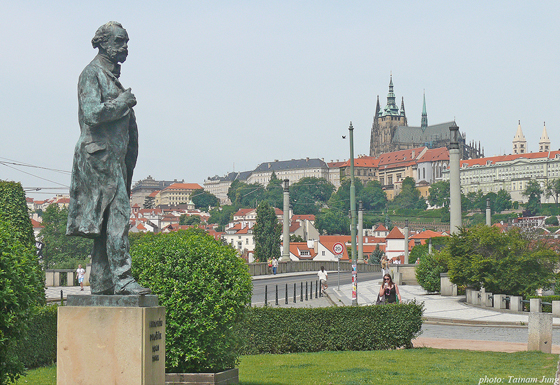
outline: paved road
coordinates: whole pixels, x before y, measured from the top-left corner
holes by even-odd
[[[303,281],[303,293],[305,301],[305,283],[308,282],[308,292],[313,284],[313,298],[315,298],[315,291],[318,280],[317,273],[313,272],[305,275],[291,276],[285,276],[279,275],[264,279],[253,279],[253,291],[252,304],[257,304],[264,303],[265,285],[267,288],[267,297],[268,301],[275,300],[276,290],[276,285],[278,285],[278,296],[281,303],[285,303],[285,292],[286,284],[288,284],[288,296],[289,302],[293,302],[293,297],[294,283],[296,284],[297,300],[300,301],[301,285]],[[358,273],[358,282],[366,282],[372,280],[379,280],[382,274],[378,272],[376,273]],[[329,272],[328,278],[329,287],[336,288],[338,283],[338,276],[337,272]],[[351,284],[351,272],[340,272],[340,285]]]

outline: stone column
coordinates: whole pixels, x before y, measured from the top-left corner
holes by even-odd
[[[491,213],[490,204],[490,200],[488,197],[486,200],[486,224],[487,226],[491,226]]]
[[[363,248],[363,205],[362,201],[359,201],[358,222],[358,261],[359,265],[364,263]]]
[[[546,353],[551,353],[552,343],[552,335],[553,315],[549,313],[544,313],[530,312],[528,320],[528,345],[527,350],[530,351],[537,350]]]
[[[454,234],[458,232],[462,224],[461,215],[461,199],[460,176],[460,153],[458,140],[459,128],[455,123],[449,128],[451,139],[449,147],[450,161],[450,232]]]
[[[290,208],[289,207],[289,180],[284,178],[283,203],[283,250],[282,255],[280,259],[281,262],[286,262],[290,261],[290,245],[289,222],[290,218],[289,217]]]
[[[406,219],[405,222],[404,235],[405,239],[404,252],[404,264],[409,264],[409,249],[408,245],[409,241],[409,232],[408,219]]]

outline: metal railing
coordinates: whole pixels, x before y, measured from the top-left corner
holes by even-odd
[[[299,286],[297,283],[293,283],[293,289],[290,294],[290,287],[286,282],[284,292],[284,304],[288,305],[293,298],[293,303],[297,303],[299,297],[299,302],[303,302],[323,297],[319,280],[312,280],[310,281],[300,281]],[[271,285],[274,290],[270,293],[273,298],[269,302],[269,294],[268,285],[264,285],[264,301],[263,306],[270,306],[273,302],[275,306],[280,306],[282,301],[281,294],[279,291],[279,285]],[[259,305],[262,303],[258,302],[251,305]]]

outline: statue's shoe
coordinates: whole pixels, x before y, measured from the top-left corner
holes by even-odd
[[[135,281],[131,281],[131,282],[127,284],[122,288],[114,293],[116,295],[146,295],[151,293],[151,290],[149,288],[145,288],[141,286],[136,282]]]
[[[113,295],[114,293],[114,289],[112,288],[104,290],[97,290],[97,291],[93,289],[91,290],[91,294],[94,295]]]

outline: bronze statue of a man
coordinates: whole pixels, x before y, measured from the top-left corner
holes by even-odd
[[[93,47],[99,50],[97,56],[85,67],[79,78],[78,86],[80,137],[75,148],[70,191],[70,199],[67,235],[94,238],[90,279],[92,294],[109,295],[138,295],[149,294],[150,290],[140,286],[131,276],[131,257],[129,253],[128,231],[130,218],[130,206],[129,199],[133,172],[138,154],[138,132],[133,108],[136,104],[136,99],[129,89],[125,89],[118,79],[120,75],[120,64],[126,60],[129,40],[126,30],[118,22],[109,22],[99,28],[92,40]]]

